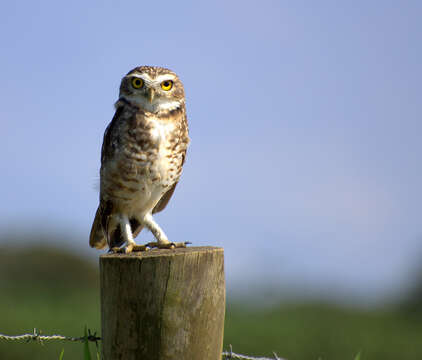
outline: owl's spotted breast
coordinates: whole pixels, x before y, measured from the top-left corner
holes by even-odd
[[[112,144],[113,149],[104,157],[101,172],[102,195],[105,200],[112,199],[121,205],[118,207],[127,207],[126,211],[132,213],[144,208],[153,207],[165,192],[169,190],[180,177],[188,142],[186,122],[183,108],[173,111],[171,119],[134,110],[132,106],[125,104],[122,110],[118,109],[115,113],[119,115],[114,119],[105,137],[111,138],[105,142]]]

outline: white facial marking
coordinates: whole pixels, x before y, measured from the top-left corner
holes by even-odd
[[[155,78],[153,79],[146,73],[141,75],[141,74],[134,73],[127,76],[128,78],[132,78],[133,77],[142,79],[146,84],[149,84],[160,85],[163,81],[170,80],[174,81],[177,77],[171,74],[165,74],[159,75]]]
[[[170,111],[176,109],[181,106],[181,102],[176,100],[161,99],[158,97],[154,98],[153,102],[151,104],[148,99],[143,96],[132,96],[124,95],[121,97],[132,103],[138,104],[141,108],[146,110],[146,111],[155,113],[164,110]]]
[[[162,74],[164,75],[160,75],[155,78],[155,82],[156,81],[160,83],[167,80],[175,80],[176,77],[174,75],[170,74]]]
[[[143,80],[145,84],[152,85],[154,82],[149,76],[148,74],[141,74],[143,75],[137,74],[132,74],[126,77],[131,78],[138,78]]]

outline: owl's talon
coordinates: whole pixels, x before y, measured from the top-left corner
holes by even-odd
[[[151,242],[145,245],[150,248],[167,249],[182,248],[186,248],[188,244],[192,244],[189,242],[171,242],[165,243],[155,242]]]
[[[142,245],[134,244],[132,250],[133,252],[137,252],[148,251],[149,249],[146,245]]]
[[[148,250],[146,249],[148,248],[144,245],[140,245],[132,243],[130,243],[123,248],[123,252],[127,254],[134,252],[140,252]]]
[[[140,252],[149,250],[147,246],[146,245],[130,244],[123,247],[114,247],[109,250],[109,253],[121,253],[128,254],[132,252]]]

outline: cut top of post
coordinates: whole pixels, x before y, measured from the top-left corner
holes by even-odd
[[[165,249],[152,249],[147,251],[133,252],[128,254],[120,253],[110,253],[101,255],[100,258],[142,258],[157,257],[174,256],[186,254],[194,253],[201,252],[199,253],[220,251],[223,252],[223,248],[211,246],[202,246],[200,247],[189,247],[185,248]]]

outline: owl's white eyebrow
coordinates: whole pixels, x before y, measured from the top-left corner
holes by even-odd
[[[165,74],[157,76],[155,80],[158,82],[164,81],[167,80],[175,80],[175,76],[171,74]]]
[[[131,74],[127,77],[133,77],[140,78],[146,82],[161,82],[167,80],[174,80],[176,77],[174,75],[170,74],[163,74],[158,76],[154,79],[151,79],[149,75],[147,74],[141,74],[143,75],[138,74],[134,73],[136,74]]]
[[[141,74],[143,75],[137,74],[132,74],[126,77],[129,78],[134,78],[132,77],[138,78],[143,80],[145,84],[152,84],[153,82],[147,74]]]
[[[134,77],[139,78],[146,81],[151,81],[150,77],[146,74],[141,75],[139,74],[131,74],[126,76],[128,78],[132,78]]]

